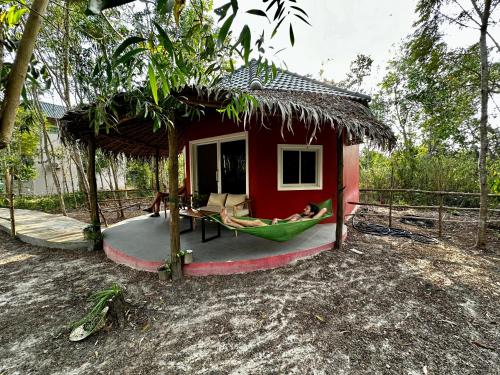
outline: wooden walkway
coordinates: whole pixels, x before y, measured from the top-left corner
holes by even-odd
[[[17,236],[21,241],[38,246],[63,249],[78,250],[87,248],[87,243],[83,237],[83,229],[87,224],[72,218],[31,210],[15,209],[16,232]],[[9,209],[5,208],[0,208],[0,229],[10,234],[10,226]]]

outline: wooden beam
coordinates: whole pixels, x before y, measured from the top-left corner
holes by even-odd
[[[335,249],[341,249],[343,242],[344,209],[344,201],[343,192],[344,190],[343,173],[343,134],[341,133],[337,135],[336,149],[337,165],[337,193],[336,216],[336,228]]]
[[[138,149],[141,150],[148,150],[147,154],[152,154],[155,150],[155,148],[149,144],[143,142],[135,141],[131,140],[119,135],[115,134],[111,135],[102,134],[98,137],[103,140],[111,142],[113,141],[126,145],[130,146],[133,150],[134,151]],[[102,144],[100,148],[106,149]]]
[[[439,209],[439,206],[434,205],[424,206],[425,205],[420,206],[406,205],[394,205],[391,207],[398,209],[420,209],[424,210],[433,209]],[[363,206],[385,207],[389,207],[389,204],[372,203],[364,202],[348,201],[347,203],[349,204]],[[477,211],[481,208],[467,207],[441,206],[445,210],[468,211]],[[493,212],[500,213],[500,209],[489,209],[489,212]]]
[[[11,231],[11,237],[16,238],[15,216],[14,203],[13,182],[12,171],[12,167],[7,165],[5,162],[5,185],[6,197],[8,201],[9,212]],[[10,155],[10,144],[7,148]]]
[[[180,250],[180,233],[179,229],[180,221],[179,212],[178,183],[178,165],[177,142],[177,131],[175,127],[174,118],[172,113],[172,122],[167,124],[168,132],[168,143],[169,147],[168,168],[169,200],[170,218],[170,257],[172,277],[173,280],[178,280],[182,279],[181,259],[177,256]]]
[[[87,175],[89,187],[90,203],[90,215],[91,223],[93,227],[93,231],[96,235],[100,235],[100,231],[101,229],[100,224],[98,203],[97,190],[97,186],[95,168],[95,160],[96,152],[95,137],[93,132],[92,132],[89,139],[88,148],[88,162]],[[100,241],[96,241],[96,245],[99,245]],[[94,250],[99,250],[101,249],[95,247]]]
[[[378,189],[372,188],[374,189],[358,189],[362,192],[390,192],[413,193],[421,193],[439,195],[449,195],[470,196],[475,196],[479,197],[480,193],[459,192],[443,191],[434,191],[414,189]],[[500,197],[500,194],[488,194],[489,197]]]
[[[159,170],[159,163],[160,155],[159,148],[156,149],[154,164],[155,172],[155,176],[156,192],[159,192],[160,190]]]

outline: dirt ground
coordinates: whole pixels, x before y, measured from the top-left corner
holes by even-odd
[[[166,374],[500,374],[500,260],[498,256],[479,253],[470,248],[474,241],[474,232],[468,224],[452,224],[445,227],[445,234],[453,236],[435,245],[425,245],[401,238],[366,235],[349,228],[348,240],[343,250],[323,253],[281,269],[231,276],[192,278],[176,284],[159,282],[156,275],[132,270],[112,263],[102,254],[43,249],[20,243],[0,233],[0,374],[148,374],[156,372]],[[79,343],[68,342],[69,324],[82,316],[89,306],[87,299],[93,292],[109,286],[116,281],[125,288],[125,299],[129,302],[126,328],[110,327]],[[493,249],[500,245],[500,233],[496,230],[490,232]],[[422,233],[423,229],[412,227],[414,231]]]

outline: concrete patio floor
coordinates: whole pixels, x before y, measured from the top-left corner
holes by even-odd
[[[87,241],[84,240],[82,231],[88,224],[84,223],[72,218],[59,215],[48,214],[40,211],[20,209],[15,209],[14,213],[16,228],[16,236],[22,241],[34,245],[53,248],[76,250],[87,249]],[[11,233],[9,208],[0,208],[0,230]]]
[[[335,239],[335,224],[323,224],[317,225],[291,240],[282,243],[267,240],[242,233],[235,236],[234,232],[222,227],[220,232],[222,237],[203,243],[201,237],[201,225],[199,221],[194,231],[181,234],[181,249],[193,249],[193,264],[184,266],[184,274],[190,275],[229,274],[279,267],[298,259],[306,257],[331,248]],[[137,269],[149,271],[155,271],[165,260],[168,256],[170,240],[169,235],[169,221],[162,212],[160,217],[153,218],[145,215],[122,221],[104,230],[104,249],[109,258],[120,264],[124,264]],[[207,238],[216,232],[216,223],[208,223],[207,228]],[[189,227],[189,219],[181,217],[181,230]],[[344,226],[344,236],[347,231]]]

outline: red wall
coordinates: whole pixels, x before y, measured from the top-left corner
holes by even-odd
[[[301,212],[304,206],[309,202],[320,202],[329,198],[333,198],[333,208],[336,203],[336,159],[335,132],[329,127],[316,134],[316,139],[310,144],[323,145],[323,190],[283,191],[277,191],[277,144],[307,144],[308,130],[302,124],[294,123],[294,134],[285,130],[283,139],[281,132],[281,121],[276,120],[266,124],[267,129],[258,124],[253,123],[248,127],[249,187],[249,195],[252,200],[252,207],[254,216],[266,218],[285,217],[297,212]],[[183,137],[186,147],[186,169],[189,187],[189,141],[244,131],[242,124],[237,125],[229,121],[222,121],[219,114],[211,114],[202,122],[189,125]],[[345,193],[345,201],[358,199],[359,167],[358,146],[344,146],[344,181],[346,186]],[[349,213],[353,206],[347,205],[346,209]]]
[[[277,144],[307,144],[307,129],[298,123],[294,124],[294,133],[284,132],[284,139],[281,134],[281,121],[276,121],[269,130],[258,126],[253,126],[249,133],[249,149],[250,195],[254,201],[252,207],[256,216],[268,218],[277,217],[286,217],[297,212],[301,212],[308,202],[320,202],[333,197],[336,190],[336,173],[334,137],[334,132],[330,129],[323,130],[311,144],[323,145],[323,190],[278,191],[277,154]]]

